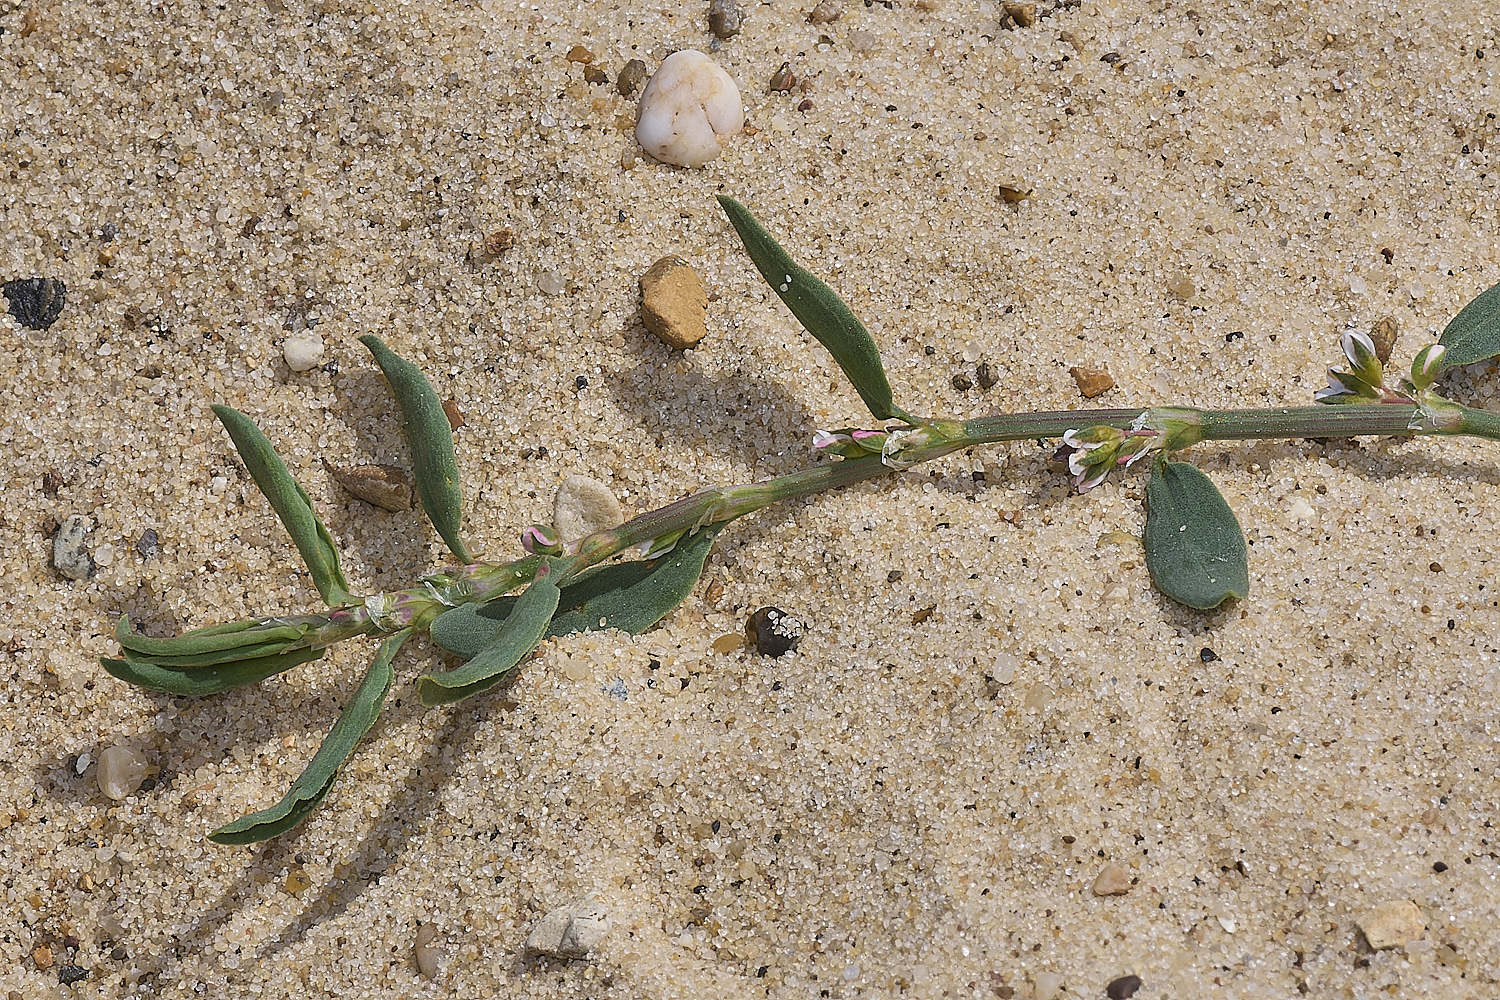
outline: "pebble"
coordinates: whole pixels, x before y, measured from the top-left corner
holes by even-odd
[[[306,372],[318,366],[321,362],[324,351],[324,343],[322,337],[312,330],[303,330],[287,337],[283,344],[283,356],[289,368],[295,372]]]
[[[711,0],[708,9],[708,21],[710,30],[714,36],[722,40],[726,40],[740,33],[743,23],[743,12],[736,0]]]
[[[1116,383],[1107,370],[1074,366],[1069,369],[1070,374],[1074,379],[1081,394],[1086,398],[1094,398],[1114,387]]]
[[[611,923],[609,910],[593,900],[586,899],[559,907],[547,913],[527,937],[524,948],[528,952],[565,959],[583,959],[609,934]]]
[[[43,945],[34,949],[32,956],[34,962],[39,969],[44,970],[49,969],[53,963],[53,956],[50,946]]]
[[[1060,991],[1062,983],[1062,975],[1052,972],[1037,972],[1032,975],[1033,989],[1033,1000],[1053,1000]]]
[[[1380,318],[1371,326],[1370,337],[1374,345],[1377,357],[1383,364],[1389,362],[1399,333],[1399,326],[1394,317],[1388,315]]]
[[[723,139],[740,131],[745,123],[739,90],[731,77],[705,54],[695,50],[679,50],[665,59],[645,87],[638,108],[635,136],[643,149],[660,161],[683,167],[700,167],[719,156]]]
[[[117,801],[124,800],[140,788],[147,775],[148,765],[145,755],[136,748],[120,745],[113,745],[101,752],[96,771],[96,779],[101,792],[108,798]]]
[[[570,475],[561,483],[554,500],[553,525],[564,541],[571,541],[596,532],[616,527],[624,521],[621,506],[609,487],[598,481],[582,475]]]
[[[963,374],[959,373],[953,376],[951,380],[951,384],[955,390],[962,392],[967,391],[973,387],[973,381]]]
[[[1179,275],[1168,283],[1167,289],[1174,297],[1182,301],[1190,300],[1196,293],[1196,289],[1191,279],[1185,275]]]
[[[504,227],[493,231],[478,240],[470,247],[468,258],[471,263],[477,266],[482,266],[499,260],[507,252],[515,246],[514,230],[509,227]]]
[[[628,61],[616,79],[616,89],[621,96],[630,97],[638,90],[645,81],[647,76],[645,62],[637,58]]]
[[[417,929],[414,946],[414,956],[417,967],[421,975],[430,980],[436,980],[442,975],[450,956],[446,941],[442,940],[436,925],[430,921],[424,921]]]
[[[982,362],[977,366],[975,380],[980,389],[986,391],[995,386],[998,381],[998,377],[993,367],[987,362]]]
[[[1383,903],[1356,919],[1356,925],[1364,935],[1371,948],[1376,951],[1406,946],[1410,942],[1421,938],[1427,926],[1418,905],[1409,900],[1397,900]]]
[[[82,515],[74,514],[68,516],[62,523],[53,538],[53,565],[64,577],[74,580],[85,580],[94,573],[95,564],[88,545],[89,521]]]
[[[1015,22],[1020,28],[1029,28],[1035,25],[1037,18],[1037,4],[1033,2],[1006,2],[1002,4],[1004,10]]]
[[[684,350],[692,348],[707,335],[705,322],[708,298],[701,279],[685,261],[675,255],[669,255],[656,261],[639,280],[642,298],[641,315],[643,323],[649,332],[673,349]]]
[[[412,505],[411,487],[406,473],[398,467],[389,465],[370,465],[343,467],[336,466],[323,459],[321,464],[341,488],[355,497],[382,509],[393,512],[410,509]]]
[[[0,291],[9,302],[9,311],[23,327],[40,331],[48,329],[58,318],[66,302],[66,285],[61,279],[36,277],[9,281],[0,286]]]
[[[89,974],[87,970],[77,965],[69,964],[60,967],[58,971],[59,983],[67,987],[87,979]]]
[[[547,271],[539,274],[537,278],[537,286],[544,293],[550,296],[555,296],[563,293],[567,286],[566,278],[558,271]]]
[[[758,609],[748,619],[745,632],[747,640],[754,645],[758,653],[765,656],[779,657],[796,649],[802,637],[802,623],[777,608],[768,606]]]
[[[1106,987],[1106,996],[1113,1000],[1126,1000],[1134,995],[1142,985],[1142,980],[1139,976],[1127,975],[1111,981]]]
[[[837,0],[823,0],[807,14],[807,22],[814,24],[826,24],[838,20],[844,13],[843,5]]]
[[[1045,684],[1038,684],[1028,689],[1023,701],[1023,710],[1040,712],[1044,710],[1054,696],[1055,692],[1051,687]]]
[[[145,559],[154,558],[159,552],[159,540],[158,535],[154,528],[146,528],[135,545],[136,551]]]
[[[594,53],[586,47],[581,45],[573,45],[566,54],[566,58],[568,62],[587,64],[592,63],[595,57]]]
[[[1097,896],[1122,896],[1128,894],[1132,888],[1132,882],[1129,874],[1121,866],[1114,864],[1110,864],[1100,871],[1092,886],[1092,893]]]

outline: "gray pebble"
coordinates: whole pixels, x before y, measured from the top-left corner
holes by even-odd
[[[154,558],[159,552],[159,540],[158,535],[154,528],[147,528],[142,534],[136,544],[136,551],[145,559]]]
[[[740,33],[743,23],[743,11],[735,0],[711,0],[708,10],[708,21],[711,32],[719,39],[728,39]]]
[[[66,285],[61,279],[37,277],[8,281],[0,285],[0,291],[9,302],[9,311],[22,326],[34,330],[46,330],[57,320],[66,302]]]
[[[53,565],[64,577],[75,580],[85,580],[94,573],[95,565],[88,546],[89,520],[81,515],[75,514],[69,516],[58,529],[53,539]]]
[[[647,78],[646,65],[642,59],[630,59],[616,78],[616,87],[619,94],[625,97],[630,97],[644,84]]]
[[[547,913],[527,937],[524,947],[528,952],[565,959],[583,959],[608,935],[611,924],[609,910],[594,900],[586,899],[559,907]]]

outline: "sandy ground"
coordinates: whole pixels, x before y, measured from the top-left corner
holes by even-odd
[[[1500,274],[1495,20],[1490,5],[1089,1],[1010,31],[989,1],[853,2],[836,22],[808,24],[811,1],[749,4],[743,34],[716,46],[702,4],[103,4],[2,0],[0,21],[0,278],[61,278],[68,306],[48,331],[0,318],[1,866],[0,987],[8,996],[1099,997],[1119,977],[1140,976],[1139,998],[1500,996],[1496,837],[1499,604],[1493,581],[1500,451],[1474,442],[1292,441],[1196,448],[1252,540],[1250,597],[1211,615],[1177,608],[1151,590],[1137,542],[1145,480],[1133,473],[1078,498],[1034,443],[982,449],[865,486],[763,512],[725,530],[699,591],[655,632],[550,640],[510,687],[449,710],[422,711],[410,679],[444,662],[425,642],[403,653],[389,708],[320,811],[297,832],[255,849],[211,845],[208,830],[276,800],[314,752],[374,648],[359,642],[258,687],[194,702],[129,689],[97,668],[121,611],[156,633],[318,606],[315,591],[207,406],[225,401],[255,416],[311,491],[361,592],[406,586],[445,557],[419,513],[387,514],[339,492],[318,461],[407,463],[386,385],[354,337],[379,332],[460,405],[469,535],[500,560],[573,472],[608,481],[632,513],[696,490],[805,468],[814,428],[861,423],[860,401],[755,275],[711,196],[733,193],[856,307],[881,345],[902,405],[951,416],[1090,405],[1303,405],[1323,382],[1341,331],[1394,317],[1404,360]],[[631,101],[612,83],[630,57],[654,66],[677,47],[704,48],[740,83],[752,130],[701,171],[636,159]],[[694,352],[671,352],[641,328],[637,276],[667,252],[687,259],[710,290],[709,336]],[[526,959],[521,944],[545,911],[590,896],[613,913],[613,929],[589,962]],[[780,660],[711,648],[765,603],[811,622],[800,651]],[[160,774],[124,802],[102,796],[90,760],[115,743],[140,748]],[[1373,952],[1355,922],[1379,903],[1414,901],[1427,932],[1404,947]],[[75,583],[52,569],[50,530],[70,513],[88,517],[97,573]],[[309,326],[325,340],[324,368],[292,373],[281,341]],[[1486,364],[1449,380],[1454,396],[1484,406],[1497,380]],[[427,923],[447,964],[434,982],[417,972],[412,944]],[[1086,404],[1067,369],[1107,366],[1118,387]],[[809,88],[768,95],[766,83],[784,61]],[[515,246],[485,263],[470,248],[509,228]],[[1111,863],[1130,879],[1125,896],[1090,891]],[[954,388],[983,361],[999,376],[990,390]],[[589,84],[572,47],[588,47],[610,83]]]

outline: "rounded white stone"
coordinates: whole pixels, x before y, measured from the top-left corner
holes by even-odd
[[[96,775],[100,790],[108,798],[118,801],[123,800],[138,790],[147,775],[148,765],[145,755],[135,748],[117,745],[106,748],[100,755]]]
[[[283,344],[283,354],[288,367],[294,372],[305,372],[319,365],[324,354],[324,342],[320,335],[311,331],[303,331],[290,335]]]
[[[723,138],[741,131],[744,123],[743,108],[739,91],[732,78],[706,55],[695,50],[681,50],[667,57],[645,87],[638,106],[636,137],[643,149],[658,160],[680,166],[701,167],[719,155]]]

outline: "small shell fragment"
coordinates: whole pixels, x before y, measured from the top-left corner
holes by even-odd
[[[325,469],[341,488],[355,497],[387,511],[395,512],[410,509],[412,503],[410,483],[404,470],[391,465],[336,466],[323,459],[322,463]]]
[[[618,526],[623,520],[622,511],[618,500],[607,485],[583,475],[569,475],[560,486],[554,500],[553,525],[563,540],[569,541]]]
[[[611,925],[610,913],[607,908],[593,900],[586,899],[556,908],[547,913],[527,937],[524,947],[528,952],[566,959],[583,959],[608,935]]]

